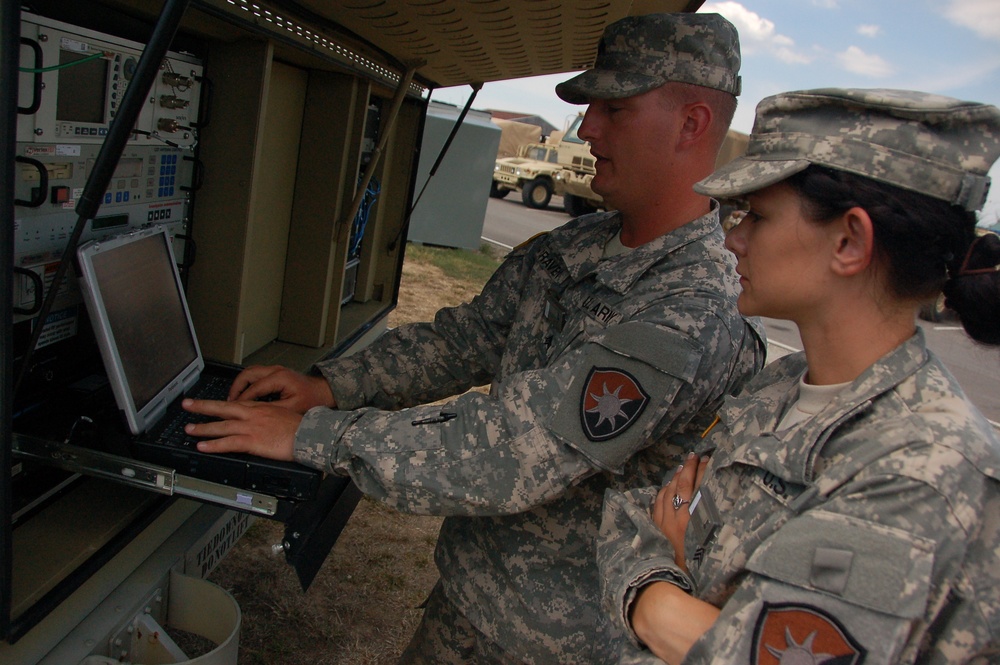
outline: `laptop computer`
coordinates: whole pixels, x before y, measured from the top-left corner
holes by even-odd
[[[241,454],[208,454],[197,451],[195,439],[183,433],[183,423],[205,418],[182,410],[179,403],[184,396],[224,400],[239,368],[205,366],[174,257],[170,235],[165,227],[152,227],[82,244],[77,251],[83,295],[116,403],[133,437],[135,458],[172,468],[184,475],[287,499],[302,500],[314,497],[323,473],[300,465]]]

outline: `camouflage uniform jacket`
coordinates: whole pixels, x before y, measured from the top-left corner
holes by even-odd
[[[693,647],[683,663],[779,663],[783,662],[876,663],[996,663],[1000,653],[1000,445],[988,423],[965,397],[954,378],[926,348],[920,332],[869,368],[820,413],[797,425],[775,432],[784,410],[794,401],[805,364],[802,354],[780,358],[762,371],[742,396],[727,401],[708,443],[717,446],[695,500],[685,538],[689,575],[673,564],[673,549],[649,517],[648,507],[656,488],[608,494],[598,547],[604,606],[622,627],[637,588],[649,580],[670,580],[721,610],[721,616]],[[661,662],[640,646],[629,628],[630,640],[623,640],[622,663]]]
[[[616,212],[583,216],[512,251],[473,302],[440,311],[432,323],[396,327],[359,354],[320,365],[342,410],[314,409],[307,413],[296,435],[296,460],[328,471],[349,473],[363,492],[403,512],[446,516],[435,555],[447,598],[484,634],[516,658],[529,662],[599,662],[613,658],[611,639],[600,639],[597,571],[593,548],[605,489],[658,482],[714,416],[725,394],[734,392],[763,365],[763,342],[734,307],[738,291],[732,256],[725,248],[716,210],[628,253],[602,259],[602,247],[621,229]],[[491,381],[490,394],[471,391],[445,405],[413,406],[456,394]]]

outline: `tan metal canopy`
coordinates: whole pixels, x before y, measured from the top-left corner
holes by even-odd
[[[428,63],[419,69],[420,76],[442,86],[515,78],[585,69],[593,63],[599,38],[606,25],[627,15],[672,11],[691,11],[703,3],[684,0],[666,0],[639,2],[616,0],[401,0],[352,0],[345,2],[326,0],[299,0],[300,5],[341,25],[403,62],[424,60]]]
[[[398,72],[419,63],[414,79],[433,88],[573,71],[588,68],[595,58],[597,42],[606,25],[625,16],[658,12],[695,11],[705,0],[194,0],[191,7],[256,25],[259,29],[299,41],[316,50],[328,40],[348,44],[368,59]],[[148,0],[120,0],[127,4],[148,4]]]

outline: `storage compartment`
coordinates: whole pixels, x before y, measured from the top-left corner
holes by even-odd
[[[304,371],[319,358],[352,350],[379,332],[396,299],[404,244],[404,216],[411,193],[424,105],[422,86],[394,86],[400,75],[356,53],[356,45],[330,42],[317,51],[288,43],[281,29],[250,29],[227,11],[188,9],[174,47],[156,69],[152,87],[99,204],[101,213],[84,225],[79,243],[153,225],[169,227],[202,353],[210,360],[239,364],[277,362]],[[37,5],[54,16],[25,15],[21,67],[48,71],[20,73],[16,87],[31,107],[17,117],[15,215],[11,240],[17,271],[5,270],[15,300],[7,303],[8,327],[16,342],[16,354],[4,356],[10,381],[29,354],[27,378],[14,400],[6,387],[4,460],[15,459],[3,481],[12,487],[0,539],[4,575],[0,576],[0,632],[10,641],[32,636],[19,655],[37,647],[37,626],[146,532],[179,495],[273,519],[288,520],[297,509],[294,493],[261,465],[248,469],[252,489],[231,488],[214,476],[186,477],[174,471],[167,458],[155,464],[131,463],[135,445],[118,415],[72,268],[67,271],[37,344],[30,340],[42,317],[38,313],[78,224],[76,206],[99,167],[101,149],[137,73],[157,3],[42,2]],[[335,504],[343,484],[323,498]]]

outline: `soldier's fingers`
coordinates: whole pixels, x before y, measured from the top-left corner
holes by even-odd
[[[262,379],[273,374],[281,369],[281,366],[250,366],[241,371],[234,380],[230,388],[228,399],[233,400],[240,398],[247,389]]]
[[[191,412],[209,416],[224,420],[232,420],[245,419],[248,407],[249,408],[256,403],[250,402],[233,402],[210,400],[201,400],[186,398],[182,401],[182,407],[186,410]]]
[[[710,460],[709,456],[702,456],[699,460],[697,467],[696,476],[694,487],[696,492],[701,486]]]
[[[246,386],[241,393],[238,393],[235,397],[230,394],[230,400],[253,401],[274,394],[279,394],[282,392],[283,384],[277,380],[275,374],[271,374],[256,381]]]
[[[668,511],[673,509],[670,506],[670,501],[672,500],[673,492],[672,486],[669,484],[660,489],[653,503],[653,519],[658,525],[661,524]]]
[[[253,452],[251,442],[248,437],[236,435],[199,441],[197,445],[199,451],[209,453]],[[207,434],[203,436],[212,436]]]
[[[675,494],[680,496],[682,500],[689,500],[694,492],[697,471],[699,466],[698,461],[694,453],[689,453],[685,459],[683,467],[679,469],[675,476],[676,481],[675,488]]]

